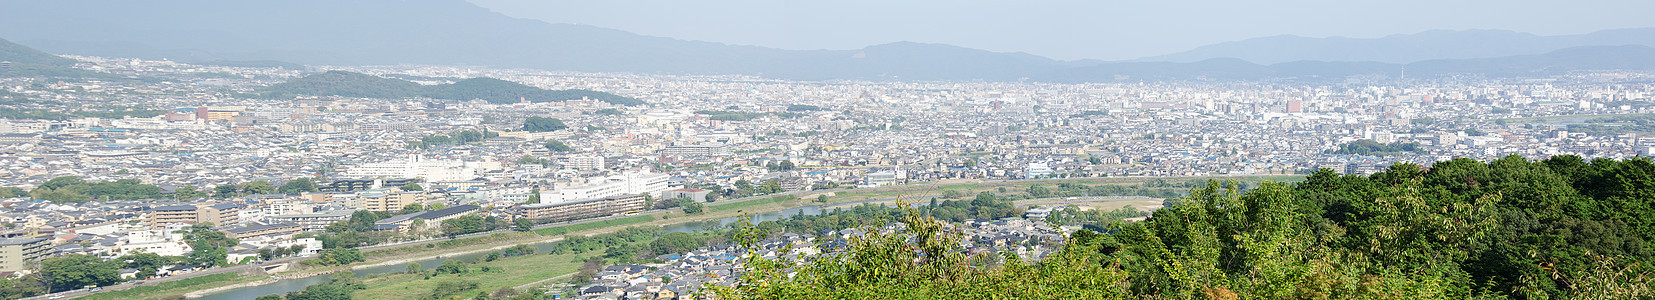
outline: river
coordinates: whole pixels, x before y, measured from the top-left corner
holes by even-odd
[[[317,275],[308,277],[282,279],[269,284],[239,288],[206,295],[197,299],[210,300],[235,300],[252,299],[263,295],[280,294],[301,290],[306,286],[328,282],[330,275]],[[836,208],[847,208],[866,203],[895,201],[891,199],[880,199],[833,204],[824,206],[820,205],[807,206],[776,211],[750,214],[752,222],[774,221],[781,220],[800,214],[809,215],[818,215]],[[714,220],[674,224],[662,226],[663,232],[697,232],[725,229],[729,224],[740,221],[742,217],[730,217]],[[438,267],[444,260],[459,260],[469,262],[485,257],[488,251],[426,259],[416,261],[424,269],[432,269]],[[361,277],[387,273],[406,272],[406,264],[376,266],[350,270],[357,277]],[[537,252],[548,252],[556,242],[534,243]],[[930,200],[932,197],[905,197],[904,200],[915,201],[914,205],[924,205],[929,204],[918,200]]]

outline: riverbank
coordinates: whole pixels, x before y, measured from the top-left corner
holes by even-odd
[[[612,232],[633,226],[665,226],[726,219],[746,215],[780,211],[809,206],[829,207],[859,202],[888,202],[898,198],[907,199],[927,199],[952,191],[959,194],[970,195],[986,191],[1009,195],[1022,194],[1029,184],[1050,185],[1058,183],[1078,183],[1092,185],[1140,185],[1149,180],[1175,181],[1214,178],[1222,180],[1235,179],[1245,182],[1278,181],[1290,182],[1302,180],[1303,176],[1240,176],[1236,177],[1132,178],[1085,178],[997,181],[960,180],[947,182],[907,185],[862,189],[848,189],[813,191],[801,191],[720,201],[708,204],[705,213],[690,215],[676,209],[646,211],[635,216],[615,216],[554,225],[545,225],[540,229],[565,228],[567,232],[500,232],[458,239],[417,242],[364,251],[368,261],[350,265],[307,267],[294,262],[295,270],[278,273],[282,278],[304,278],[350,270],[357,271],[369,268],[382,268],[442,257],[451,257],[495,251],[521,244],[539,244],[559,241],[568,234],[593,235]],[[828,195],[826,202],[817,202],[817,195]],[[245,282],[232,282],[223,285],[239,284]]]
[[[246,287],[265,285],[277,282],[279,280],[271,278],[272,279],[265,279],[253,282],[244,283],[225,286],[221,286],[207,289],[194,291],[184,294],[183,296],[188,299],[200,298],[202,296],[228,290]]]

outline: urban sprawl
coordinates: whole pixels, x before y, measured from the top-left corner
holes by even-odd
[[[955,181],[1091,177],[1249,176],[1305,174],[1324,168],[1347,174],[1370,174],[1400,162],[1426,165],[1455,158],[1494,159],[1511,155],[1540,158],[1558,155],[1619,159],[1652,155],[1655,138],[1638,134],[1651,131],[1651,74],[1604,72],[1521,79],[1447,78],[1354,78],[1331,82],[1141,82],[1073,84],[970,82],[790,81],[754,77],[577,73],[473,67],[420,66],[269,68],[194,65],[169,61],[76,57],[78,68],[152,80],[51,80],[36,78],[0,78],[0,97],[8,114],[0,122],[0,212],[0,273],[28,274],[39,261],[56,255],[87,254],[110,259],[141,253],[199,257],[186,233],[200,223],[240,241],[219,254],[229,263],[269,260],[276,256],[319,256],[325,243],[312,236],[365,211],[388,214],[370,226],[404,241],[477,232],[476,228],[448,228],[451,220],[480,217],[507,224],[519,218],[542,224],[621,215],[677,205],[763,194]],[[390,99],[314,96],[275,100],[249,96],[260,89],[318,72],[338,70],[402,79],[432,86],[475,77],[497,78],[549,90],[594,90],[637,99],[647,105],[623,106],[590,99],[508,103],[410,98]],[[624,297],[695,288],[703,279],[663,283],[660,278],[710,278],[690,273],[728,275],[740,250],[726,244],[661,258],[662,264],[609,266],[580,291],[588,297]],[[1062,238],[1039,221],[1017,219],[968,222],[975,241]],[[123,277],[142,279],[200,271],[202,266],[179,264],[156,270],[122,269]],[[814,236],[790,235],[766,241],[767,247],[854,236],[857,228]],[[561,125],[530,130],[524,125],[548,118]],[[1026,257],[1038,257],[1049,249],[1033,246]]]

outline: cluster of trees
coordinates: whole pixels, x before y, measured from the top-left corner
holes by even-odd
[[[1514,156],[1485,163],[1467,159],[1440,162],[1428,169],[1403,163],[1371,176],[1339,175],[1324,168],[1298,184],[1265,183],[1249,191],[1215,181],[1167,204],[1144,222],[1110,225],[1105,234],[1085,229],[1072,234],[1062,249],[1038,262],[1028,262],[1012,253],[969,255],[957,246],[959,236],[917,210],[903,215],[907,231],[877,232],[852,240],[844,256],[798,264],[749,256],[742,285],[712,288],[720,299],[811,299],[876,297],[953,299],[991,295],[1008,298],[1138,299],[1143,298],[1273,298],[1362,299],[1372,298],[1643,299],[1655,296],[1650,239],[1655,237],[1655,164],[1645,158],[1618,161],[1603,159],[1587,162],[1573,156],[1560,156],[1537,162]],[[763,233],[749,227],[738,239],[745,243]]]
[[[733,190],[724,190],[720,188],[718,189],[727,196],[736,197],[741,197],[763,195],[785,192],[778,180],[767,180],[758,185],[753,185],[751,181],[743,179],[735,181]]]
[[[180,231],[186,242],[194,249],[186,258],[189,263],[203,267],[226,266],[231,264],[227,259],[228,249],[240,243],[239,239],[231,238],[221,231],[216,230],[210,223],[197,223]]]
[[[567,127],[560,119],[543,117],[532,116],[525,119],[522,130],[530,132],[548,132],[566,129]]]
[[[292,256],[300,254],[304,250],[304,245],[294,245],[290,247],[279,247],[260,249],[257,252],[260,259],[268,261],[276,258]]]
[[[446,135],[440,134],[422,137],[419,141],[410,143],[411,147],[426,149],[435,146],[457,144],[461,145],[484,141],[485,139],[499,137],[498,133],[484,129],[483,131],[467,130],[459,130]]]
[[[361,254],[359,250],[352,248],[335,248],[333,249],[326,249],[320,252],[317,258],[303,261],[304,264],[319,265],[341,265],[365,261],[365,257]]]
[[[1335,154],[1374,155],[1380,156],[1393,155],[1404,152],[1423,152],[1420,143],[1409,143],[1397,142],[1389,144],[1381,144],[1373,140],[1362,139],[1340,145],[1338,149],[1329,151],[1328,153]]]
[[[329,282],[307,286],[302,290],[290,292],[284,296],[274,294],[257,297],[256,300],[345,300],[352,299],[352,294],[357,290],[361,290],[366,288],[361,279],[355,278],[354,273],[349,271],[344,271],[329,275]]]
[[[64,203],[77,203],[96,200],[104,201],[113,200],[128,200],[164,198],[164,193],[160,188],[153,185],[143,184],[137,180],[129,179],[101,182],[90,182],[74,176],[64,176],[51,179],[32,190],[27,194],[33,199]],[[17,191],[8,189],[7,192],[15,193]]]
[[[548,102],[582,99],[591,99],[618,105],[634,106],[648,104],[636,99],[597,91],[575,89],[565,90],[546,90],[499,79],[481,77],[462,80],[451,84],[425,85],[402,80],[344,71],[330,71],[325,73],[315,74],[265,88],[257,94],[262,97],[280,99],[304,95],[315,96],[336,96],[389,99],[412,98],[425,98],[466,101],[480,99],[496,104],[513,103],[521,101]]]
[[[214,186],[212,192],[212,197],[223,198],[237,197],[246,195],[269,194],[277,193],[280,189],[267,181],[261,180],[247,182],[234,184],[227,184]],[[195,190],[193,186],[187,186],[187,192],[185,186],[175,191],[175,198],[186,199],[202,196],[200,192]],[[295,183],[293,188],[299,188],[304,183]],[[311,182],[312,191],[316,185]]]
[[[572,235],[566,236],[564,241],[554,244],[549,252],[554,255],[568,254],[599,253],[598,259],[619,264],[653,261],[656,256],[667,254],[681,253],[707,245],[711,241],[723,240],[715,235],[708,234],[668,233],[664,234],[659,227],[629,227],[616,232],[591,236]]]
[[[682,210],[687,214],[698,214],[704,212],[705,208],[704,204],[687,197],[681,197],[673,200],[676,201],[662,201],[667,202],[676,203],[676,207],[682,207]]]
[[[930,204],[920,209],[926,216],[951,222],[959,222],[969,219],[979,219],[990,220],[1023,215],[1023,211],[1015,207],[1011,200],[998,198],[994,193],[985,191],[980,193],[970,201],[960,200],[947,200],[939,202],[936,198],[932,199]]]
[[[352,248],[375,245],[387,242],[396,237],[393,232],[375,230],[374,222],[392,216],[390,212],[379,212],[363,210],[358,210],[345,220],[329,224],[322,233],[307,233],[299,235],[300,238],[315,238],[323,243],[323,249]]]
[[[768,170],[773,171],[789,171],[793,170],[797,168],[797,166],[789,160],[784,160],[779,163],[773,161],[766,164],[765,166]]]
[[[104,260],[96,256],[79,254],[64,255],[45,259],[40,264],[38,272],[13,278],[0,278],[0,298],[9,299],[17,299],[41,295],[51,292],[58,292],[94,286],[106,286],[121,283],[120,269],[125,268],[136,269],[136,279],[146,279],[155,275],[160,268],[185,263],[189,260],[183,257],[163,256],[151,253],[140,253],[124,256],[110,260]]]
[[[448,236],[455,236],[473,233],[484,232],[513,226],[502,219],[492,216],[485,217],[474,214],[468,214],[463,216],[442,221],[440,229],[442,234]]]
[[[797,112],[812,111],[821,111],[826,110],[818,106],[813,105],[793,104],[788,106],[787,111]]]
[[[547,141],[543,146],[550,151],[555,152],[569,152],[574,150],[573,148],[560,141],[554,141]]]

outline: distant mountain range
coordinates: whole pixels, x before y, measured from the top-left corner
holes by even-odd
[[[511,18],[460,0],[267,0],[237,1],[191,0],[128,1],[121,0],[0,1],[0,36],[54,53],[175,60],[213,64],[298,67],[285,62],[313,65],[376,65],[411,64],[522,67],[555,70],[682,74],[740,74],[799,80],[859,79],[872,80],[956,80],[1081,82],[1198,79],[1202,78],[1340,80],[1352,75],[1400,75],[1405,68],[1408,77],[1466,73],[1496,76],[1514,76],[1597,69],[1649,69],[1649,45],[1655,45],[1655,29],[1628,29],[1567,36],[1541,36],[1505,31],[1437,31],[1372,39],[1271,37],[1212,45],[1177,54],[1124,62],[1060,61],[1023,53],[1000,53],[946,45],[904,42],[870,46],[862,49],[798,51],[652,37],[596,27]]]
[[[298,96],[334,96],[372,98],[402,98],[419,97],[436,99],[463,100],[481,99],[494,103],[513,103],[521,101],[542,102],[573,100],[585,98],[620,105],[634,106],[646,104],[639,100],[607,93],[587,90],[545,90],[508,81],[483,77],[462,80],[451,84],[423,85],[413,82],[345,71],[330,71],[310,75],[283,83],[270,86],[259,91],[259,96],[267,98],[292,98]]]
[[[1631,45],[1627,46],[1595,46],[1570,48],[1537,55],[1524,55],[1493,58],[1429,60],[1405,64],[1394,64],[1374,62],[1346,62],[1300,61],[1261,65],[1234,58],[1220,58],[1188,63],[1166,62],[1122,62],[1066,69],[1031,78],[1038,81],[1067,82],[1153,81],[1160,80],[1216,79],[1249,80],[1267,78],[1312,81],[1337,81],[1356,75],[1382,75],[1390,77],[1410,77],[1423,78],[1456,75],[1477,75],[1493,77],[1507,77],[1553,75],[1576,71],[1611,70],[1655,70],[1655,47]]]
[[[1369,39],[1361,39],[1337,37],[1315,38],[1287,35],[1258,38],[1209,45],[1183,52],[1136,60],[1155,62],[1193,62],[1217,58],[1236,58],[1260,64],[1273,64],[1296,61],[1367,61],[1402,64],[1428,60],[1489,58],[1511,56],[1540,54],[1568,48],[1595,46],[1641,45],[1655,47],[1655,28],[1635,28],[1598,31],[1588,34],[1547,36],[1501,30],[1471,30],[1457,31],[1439,30]]]

